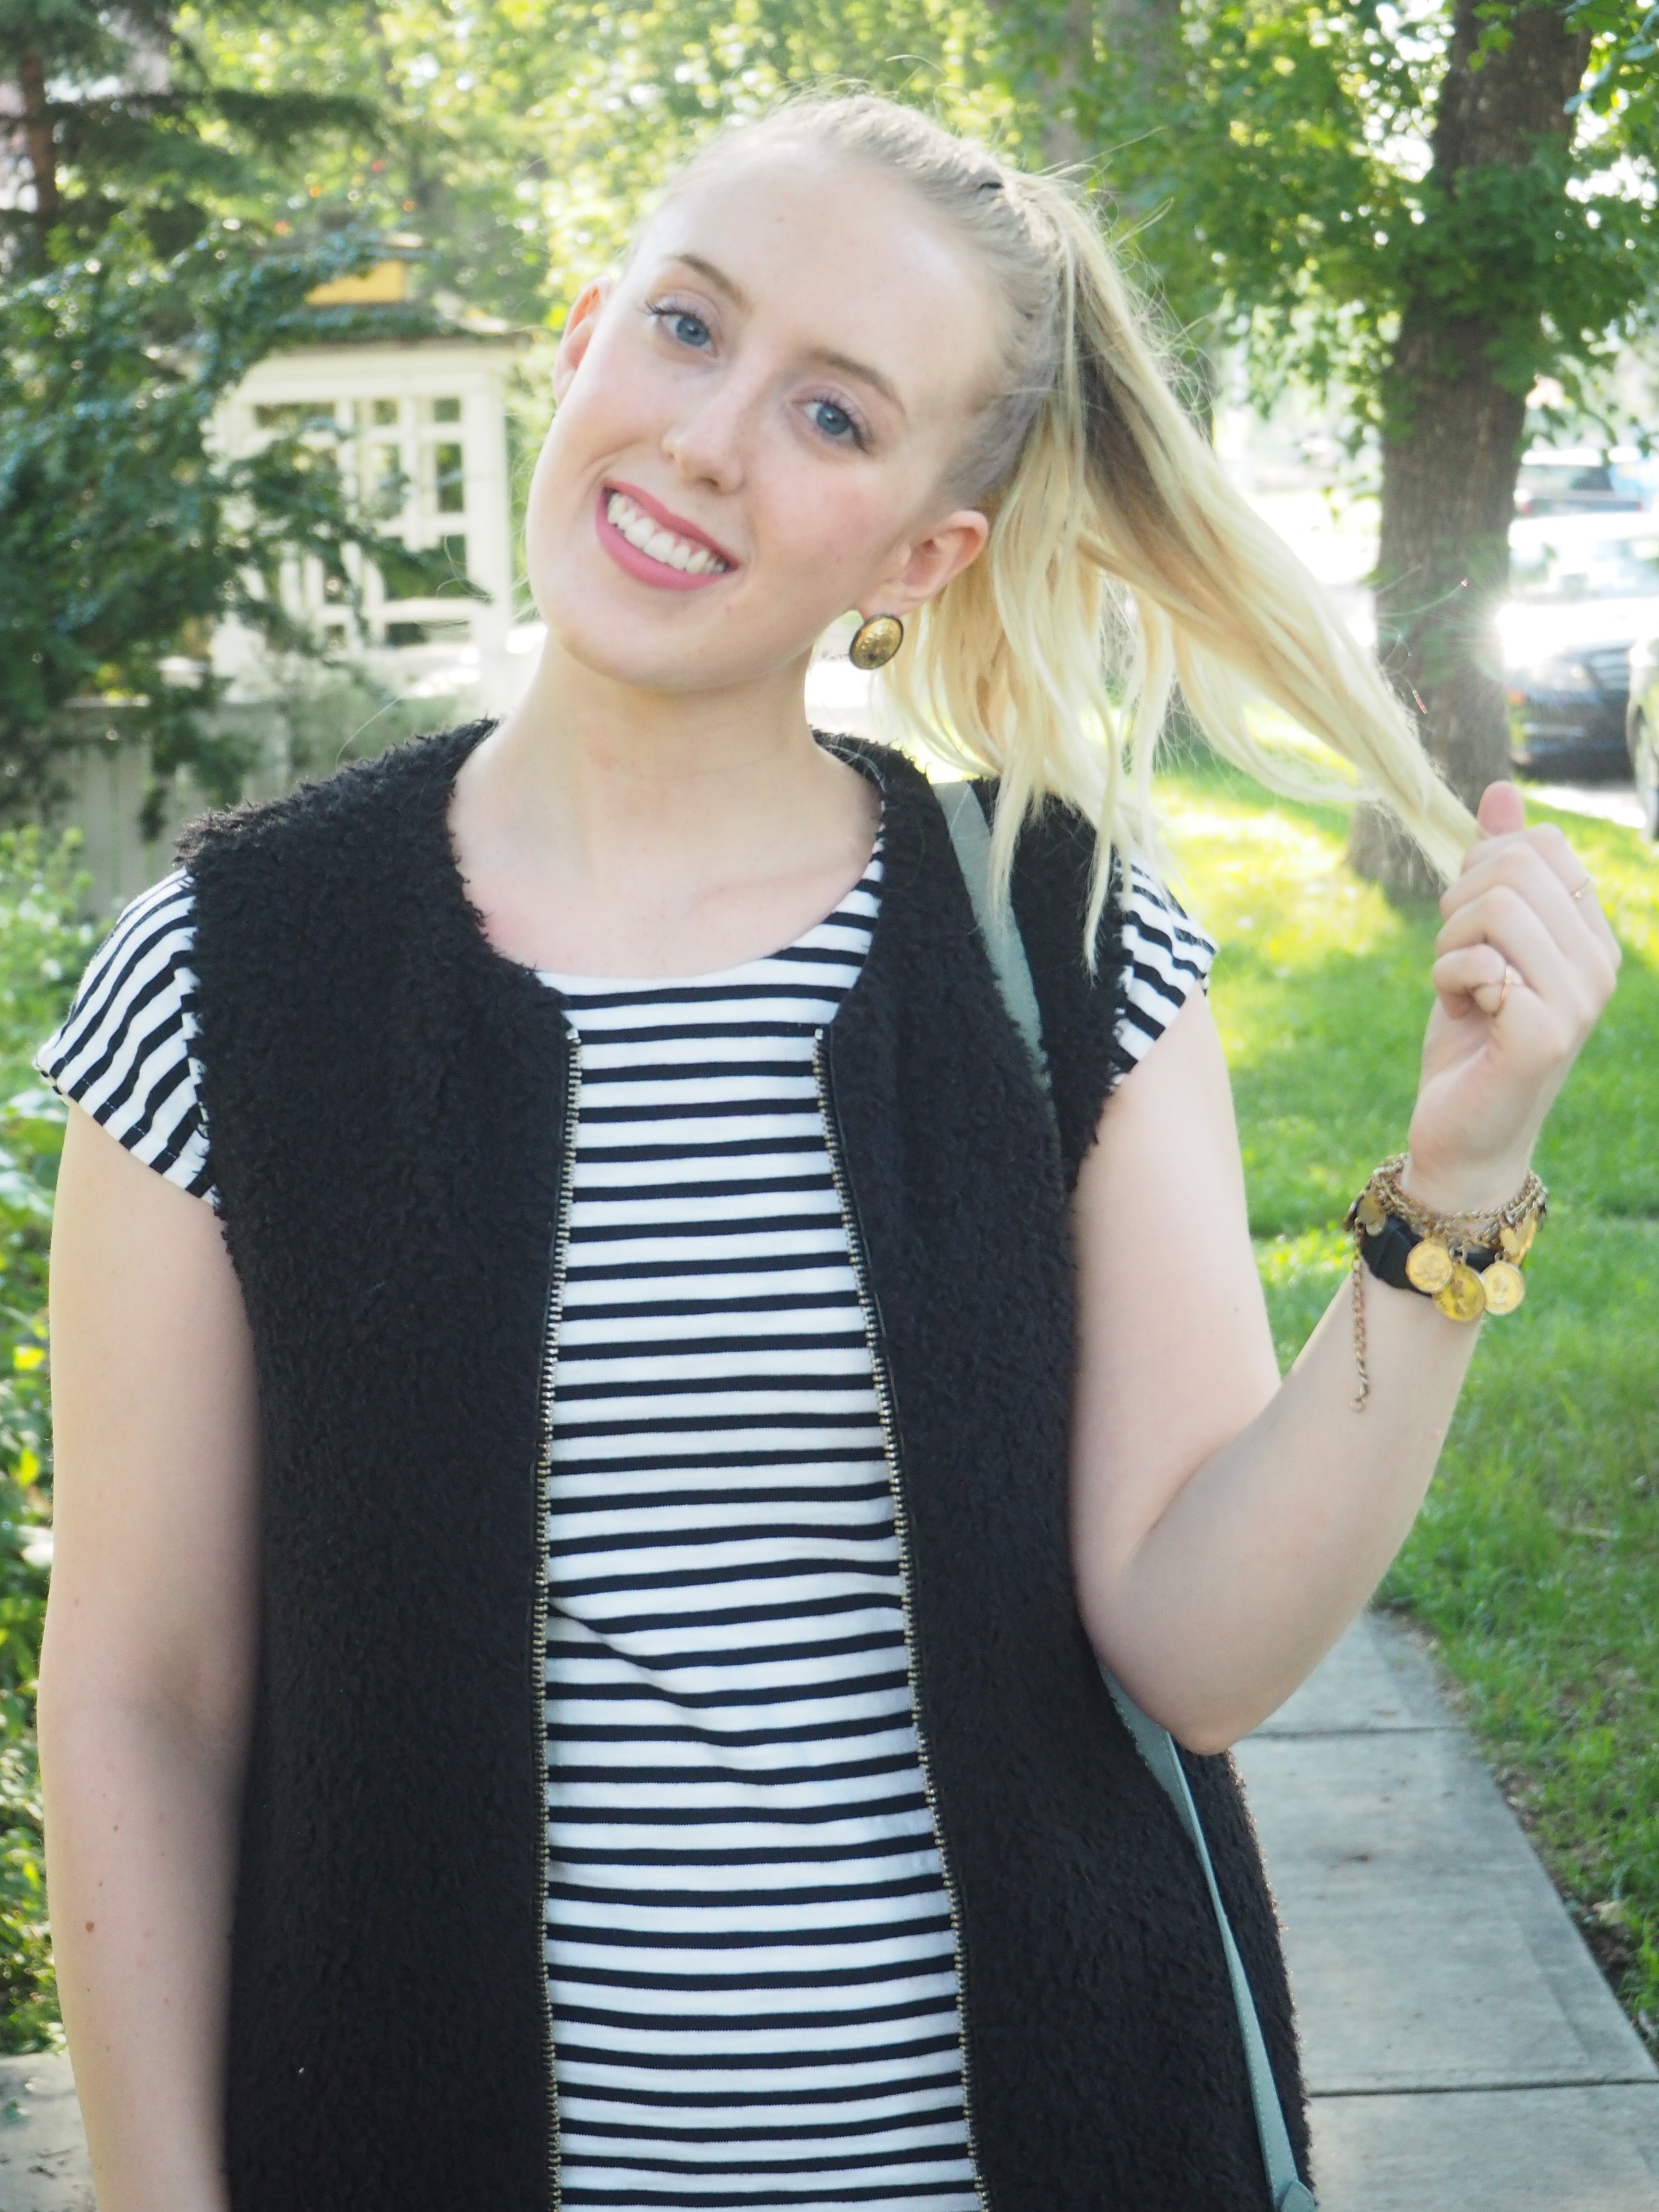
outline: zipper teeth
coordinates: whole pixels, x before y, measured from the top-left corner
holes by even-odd
[[[567,1025],[569,1045],[561,1188],[546,1304],[540,1387],[540,1442],[537,1474],[537,1590],[532,1632],[532,1675],[538,1716],[538,1920],[543,1932],[539,1967],[550,2124],[550,2202],[553,2212],[559,2212],[562,2203],[562,2134],[553,2014],[545,1957],[545,1913],[550,1862],[548,1836],[545,1715],[545,1657],[550,1595],[547,1552],[558,1340],[570,1235],[575,1142],[580,1110],[582,1071],[580,1037]]]
[[[871,1359],[897,1547],[907,1672],[921,1779],[950,1916],[957,1989],[958,2040],[966,2140],[975,2194],[983,2212],[991,2212],[977,2154],[966,2017],[966,1994],[960,1901],[944,1838],[922,1713],[912,1617],[909,1528],[902,1486],[888,1375],[873,1302],[868,1288],[866,1255],[831,1107],[825,1060],[825,1035],[822,1027],[814,1032],[813,1070],[831,1173],[845,1233]]]

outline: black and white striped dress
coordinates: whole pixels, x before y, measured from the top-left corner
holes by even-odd
[[[580,1091],[568,1255],[558,1328],[549,1533],[547,1966],[556,2033],[564,2202],[622,2212],[671,2205],[768,2212],[870,2204],[974,2212],[953,1931],[915,1737],[891,1498],[871,1358],[814,1080],[813,1042],[858,976],[878,911],[880,856],[835,913],[784,951],[718,974],[667,982],[551,975],[579,1039]],[[70,1018],[40,1055],[40,1072],[173,1182],[210,1197],[213,1179],[194,1062],[191,890],[176,876],[133,903],[91,965]],[[1139,1057],[1206,972],[1213,948],[1138,874],[1127,937],[1127,1049]]]

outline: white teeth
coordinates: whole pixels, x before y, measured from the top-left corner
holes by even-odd
[[[659,562],[684,573],[699,574],[722,572],[730,565],[706,549],[659,526],[623,494],[612,491],[606,502],[606,518],[626,540]]]

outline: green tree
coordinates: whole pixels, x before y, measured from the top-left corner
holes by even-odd
[[[181,9],[178,29],[216,83],[255,100],[304,102],[325,86],[376,116],[374,135],[319,132],[294,146],[283,165],[272,167],[262,215],[282,229],[301,234],[320,222],[375,223],[419,237],[430,292],[520,324],[539,323],[547,311],[548,245],[539,204],[540,155],[529,112],[549,64],[533,22],[519,49],[493,9],[475,15],[416,0],[383,8],[313,4],[249,13],[235,5]],[[513,58],[504,72],[498,46]]]
[[[1659,231],[1652,191],[1659,137],[1653,67],[1655,12],[1625,0],[1425,0],[1419,6],[1329,8],[1317,0],[1178,0],[1065,13],[1024,0],[999,0],[997,21],[1016,99],[1048,99],[1049,134],[1062,127],[1097,155],[1098,180],[1138,225],[1138,246],[1198,345],[1243,343],[1261,388],[1288,374],[1347,399],[1357,432],[1374,431],[1382,453],[1382,538],[1377,580],[1381,649],[1400,684],[1421,702],[1425,740],[1466,799],[1508,768],[1507,727],[1490,618],[1508,583],[1507,537],[1530,389],[1546,373],[1582,396],[1600,362],[1655,313]],[[1361,816],[1354,850],[1360,866],[1407,887],[1417,871],[1375,818]]]
[[[316,140],[290,175],[284,219],[298,222],[320,204],[410,225],[426,242],[434,284],[516,321],[557,319],[579,284],[617,253],[635,218],[669,169],[722,120],[757,112],[786,87],[807,82],[868,82],[892,94],[933,101],[967,120],[994,120],[1006,97],[980,66],[985,27],[975,0],[505,0],[477,10],[430,0],[396,0],[350,15],[325,4],[265,16],[251,33],[236,11],[204,5],[179,21],[216,81],[271,95],[328,83],[380,106],[384,136],[374,161],[341,138]]]
[[[62,1018],[95,934],[78,913],[82,890],[72,836],[54,846],[33,828],[0,832],[0,2052],[37,2050],[60,2040],[46,1906],[42,1823],[33,1728],[36,1674],[46,1598],[52,1488],[46,1300],[52,1199],[65,1111],[61,1100],[41,1088],[30,1065],[33,1051]]]
[[[217,451],[210,431],[216,408],[261,356],[282,344],[352,331],[352,313],[309,307],[306,295],[325,277],[362,266],[375,242],[348,236],[307,251],[268,252],[242,234],[216,228],[167,264],[157,264],[130,221],[109,233],[97,252],[0,294],[0,809],[26,812],[52,790],[61,750],[86,735],[76,702],[100,702],[151,744],[153,809],[171,775],[187,763],[212,795],[234,796],[246,761],[211,719],[220,693],[202,654],[213,624],[232,615],[284,650],[315,652],[315,642],[286,611],[280,586],[284,563],[314,559],[338,598],[353,599],[360,559],[422,560],[386,540],[349,495],[331,439],[301,432],[274,438],[250,456]],[[447,571],[436,553],[423,562],[436,589]]]
[[[306,145],[325,141],[370,143],[380,126],[374,105],[331,83],[259,91],[215,77],[172,0],[127,0],[117,9],[88,0],[0,0],[0,78],[15,88],[13,134],[29,195],[0,211],[0,239],[10,264],[39,272],[59,258],[88,250],[121,214],[139,216],[153,250],[164,258],[183,249],[214,216],[257,215],[277,176]],[[253,6],[253,19],[272,11]]]

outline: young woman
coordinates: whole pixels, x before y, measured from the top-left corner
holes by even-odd
[[[54,1260],[58,1543],[40,1704],[59,1980],[103,2212],[530,2212],[564,2205],[1229,2212],[1268,2202],[1223,1953],[1196,1858],[1112,1707],[1096,1655],[1181,1741],[1300,2152],[1306,2156],[1290,2011],[1267,1897],[1225,1747],[1282,1701],[1362,1606],[1423,1498],[1475,1338],[1386,1257],[1421,1243],[1508,1265],[1528,1232],[1528,1164],[1544,1113],[1612,987],[1618,955],[1580,861],[1495,786],[1475,834],[1312,584],[1230,491],[1167,390],[1104,246],[1079,203],[901,109],[864,99],[805,104],[716,143],[670,188],[619,273],[576,303],[529,507],[529,569],[549,642],[522,707],[198,831],[182,869],[124,916],[43,1063],[71,1100]],[[1172,681],[1218,745],[1256,765],[1240,702],[1262,694],[1352,761],[1451,877],[1407,1160],[1369,1200],[1362,1394],[1350,1286],[1280,1382],[1254,1272],[1226,1075],[1201,987],[1210,948],[1133,864],[1151,749]],[[919,733],[976,775],[1034,977],[1054,1110],[1001,1000],[934,791],[900,751],[811,736],[802,693],[813,641],[850,608],[872,652],[908,633],[884,683]]]

